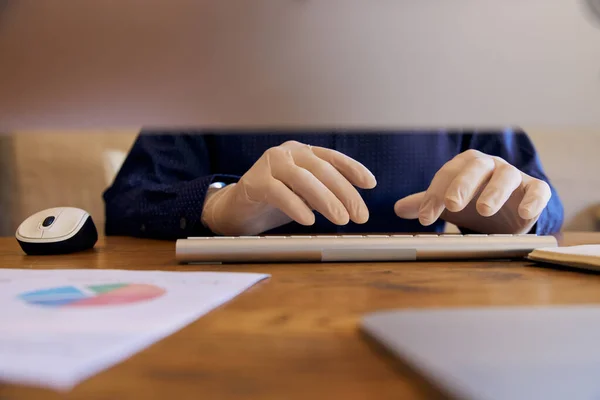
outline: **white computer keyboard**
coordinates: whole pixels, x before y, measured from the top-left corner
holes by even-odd
[[[186,263],[196,262],[221,263],[294,262],[328,262],[397,261],[503,258],[523,258],[535,248],[557,247],[556,237],[550,236],[524,235],[427,235],[327,235],[305,236],[282,236],[196,237],[178,240],[176,244],[176,254],[178,261]]]

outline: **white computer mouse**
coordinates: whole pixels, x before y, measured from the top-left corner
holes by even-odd
[[[24,252],[29,255],[67,254],[93,248],[98,238],[97,230],[90,214],[81,209],[69,207],[57,207],[41,211],[27,218],[17,229],[16,238]]]

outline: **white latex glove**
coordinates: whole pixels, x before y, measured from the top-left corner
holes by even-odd
[[[418,219],[422,225],[429,226],[439,218],[463,228],[483,233],[511,234],[526,233],[532,229],[551,197],[551,190],[547,183],[523,173],[499,157],[490,156],[475,150],[469,150],[460,154],[444,165],[435,175],[427,191],[408,196],[395,203],[395,212],[399,217],[407,219]]]
[[[339,152],[321,147],[314,147],[291,140],[279,146],[268,149],[246,174],[242,176],[238,183],[229,185],[213,194],[205,202],[201,219],[214,233],[229,235],[254,235],[294,221],[304,225],[312,225],[315,221],[314,209],[323,215],[334,224],[345,225],[351,220],[361,224],[368,220],[369,212],[361,196],[353,185],[366,189],[375,188],[376,180],[372,173],[363,165]]]

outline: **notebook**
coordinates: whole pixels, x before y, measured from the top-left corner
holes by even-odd
[[[527,258],[533,261],[542,262],[559,265],[595,271],[600,271],[600,245],[578,245],[578,246],[547,248],[540,248],[532,251]]]

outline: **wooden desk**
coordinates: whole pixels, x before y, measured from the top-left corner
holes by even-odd
[[[201,270],[253,271],[272,274],[272,278],[257,285],[229,303],[125,362],[88,380],[65,396],[44,390],[0,384],[0,399],[62,398],[85,399],[137,399],[160,398],[244,399],[248,398],[267,399],[317,398],[330,399],[397,399],[430,398],[428,387],[399,363],[362,337],[357,328],[357,322],[363,313],[390,308],[429,307],[572,304],[581,303],[600,303],[600,275],[532,267],[532,263],[501,261],[287,265],[188,266],[175,264],[174,243],[111,237],[101,241],[94,252],[54,257],[24,257],[13,238],[0,239],[1,267],[34,269],[55,268]],[[600,243],[600,234],[567,234],[560,240],[565,244]]]

